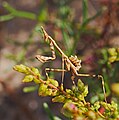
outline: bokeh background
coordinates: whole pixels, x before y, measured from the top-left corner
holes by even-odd
[[[80,72],[82,73],[99,74],[103,75],[105,82],[105,86],[107,94],[107,99],[109,103],[112,99],[119,105],[119,50],[119,0],[0,0],[0,120],[39,120],[43,119],[45,120],[49,120],[48,115],[43,106],[43,102],[47,102],[51,111],[54,115],[58,116],[64,120],[65,119],[60,112],[61,104],[53,103],[51,102],[51,98],[47,97],[39,97],[37,90],[34,92],[29,92],[27,93],[23,92],[23,88],[27,86],[34,86],[34,84],[25,84],[21,82],[23,75],[13,70],[13,66],[17,64],[23,64],[36,67],[40,70],[41,74],[45,76],[44,69],[46,68],[44,67],[61,68],[61,57],[56,49],[57,58],[54,62],[50,63],[42,64],[34,58],[36,54],[51,55],[49,45],[44,42],[42,35],[40,31],[41,24],[47,31],[56,41],[63,51],[69,56],[73,55],[77,55],[82,61],[82,67]],[[82,80],[89,85],[89,94],[87,100],[93,103],[97,100],[104,99],[103,95],[101,82],[95,79],[87,78],[83,78]],[[65,74],[65,78],[64,82],[66,87],[70,87],[72,83],[71,83],[69,74]],[[61,82],[61,73],[51,73],[50,76],[56,79]]]

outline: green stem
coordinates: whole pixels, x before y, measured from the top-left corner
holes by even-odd
[[[83,24],[87,19],[88,7],[88,0],[82,0],[83,12]]]
[[[73,54],[77,46],[77,42],[79,41],[81,33],[83,32],[88,23],[92,21],[93,20],[102,13],[102,10],[99,10],[94,16],[87,19],[85,19],[85,20],[82,24],[77,34],[78,34],[78,37],[75,37],[75,40],[73,46],[71,50],[70,54],[71,56],[72,52]]]
[[[64,32],[66,31],[63,29],[62,28],[62,32],[64,40],[63,40],[66,46],[67,51],[67,55],[70,51],[70,47],[71,48],[69,44],[69,40],[71,39],[68,38],[68,34]]]
[[[5,9],[11,13],[17,12],[16,11],[16,10],[6,2],[4,1],[2,4]]]
[[[43,103],[43,106],[46,112],[49,117],[50,120],[55,120],[53,115],[50,110],[47,103]]]
[[[14,18],[15,17],[11,14],[7,14],[9,15],[4,15],[0,16],[0,22],[7,21],[8,21]]]
[[[20,11],[15,9],[6,2],[3,2],[3,6],[7,11],[11,13],[12,16],[17,17],[21,17],[29,19],[36,20],[36,15],[35,14],[30,12]]]

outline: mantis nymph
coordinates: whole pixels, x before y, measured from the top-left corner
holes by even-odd
[[[72,75],[71,79],[72,79],[73,84],[75,84],[74,81],[75,76],[88,77],[97,77],[97,78],[102,80],[103,92],[104,92],[105,102],[106,100],[106,94],[105,90],[103,77],[100,75],[96,75],[84,74],[80,74],[79,71],[81,67],[81,60],[77,58],[79,57],[75,56],[77,55],[73,56],[72,55],[69,57],[67,56],[57,44],[53,38],[47,34],[47,32],[43,29],[45,28],[41,27],[42,30],[44,35],[44,40],[47,42],[49,40],[51,52],[52,52],[52,56],[50,57],[40,55],[36,55],[36,58],[43,63],[57,59],[56,58],[56,56],[54,46],[61,55],[62,57],[62,69],[55,69],[47,68],[45,69],[47,78],[48,76],[47,71],[62,72],[62,83],[63,85],[64,73],[65,72],[66,72],[70,71]],[[67,66],[66,67],[66,68],[63,67]]]

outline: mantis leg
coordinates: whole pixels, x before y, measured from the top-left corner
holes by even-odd
[[[62,55],[62,83],[63,85],[64,75],[64,57]]]
[[[107,104],[106,95],[106,91],[104,85],[104,79],[102,75],[98,75],[98,77],[97,75],[98,79],[101,79],[103,88],[104,95],[105,101]]]
[[[72,71],[72,74],[71,79],[74,86],[76,86],[74,79],[75,79],[75,75]]]
[[[102,85],[103,89],[102,87],[103,90],[105,102],[107,103],[106,96],[106,91],[104,85],[104,80],[103,76],[99,75],[95,75],[85,74],[78,74],[77,72],[77,76],[84,77],[91,77],[95,78],[96,77],[102,81]]]
[[[50,61],[48,60],[52,60],[56,59],[56,58],[53,42],[52,44],[52,40],[50,43],[50,47],[52,55],[51,57],[44,56],[38,55],[36,55],[36,59],[37,59],[43,63]]]
[[[63,69],[58,69],[46,68],[45,71],[47,79],[48,77],[49,79],[48,74],[47,72],[51,72],[49,71],[56,72],[67,72],[67,70]]]

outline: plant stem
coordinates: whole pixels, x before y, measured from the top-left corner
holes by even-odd
[[[15,9],[6,2],[3,2],[3,7],[9,12],[10,12],[11,15],[15,17],[21,17],[29,19],[36,20],[36,15],[35,14],[30,12],[20,11]]]

